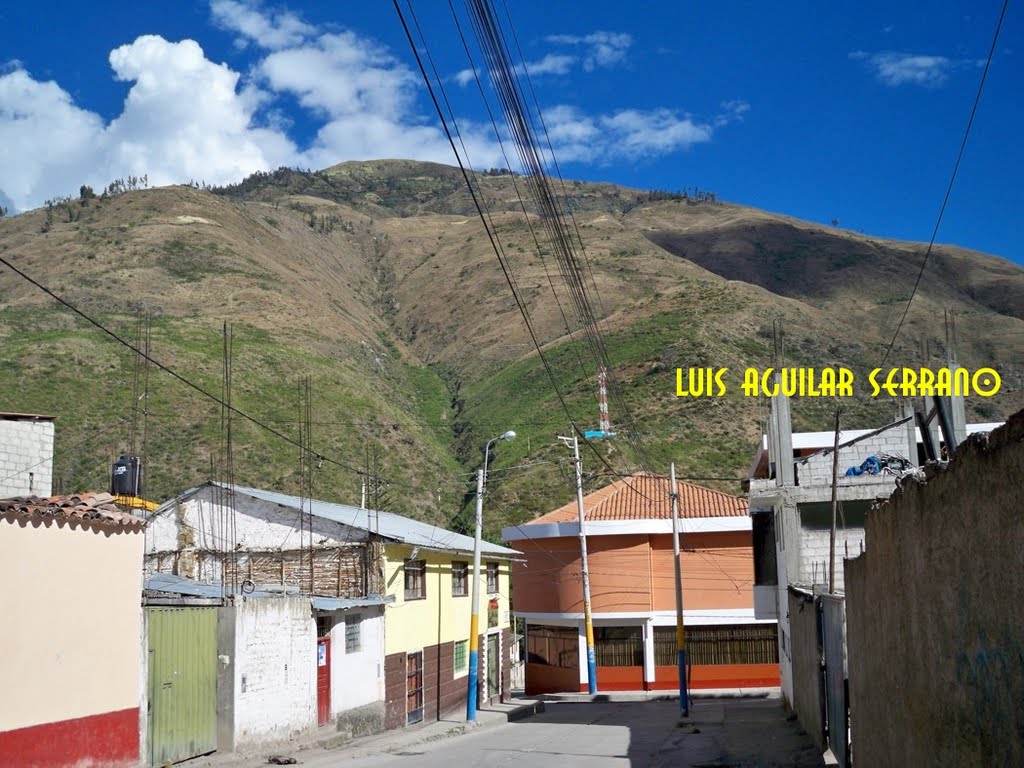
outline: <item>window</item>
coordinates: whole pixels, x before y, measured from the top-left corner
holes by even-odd
[[[422,599],[426,597],[425,580],[426,560],[406,560],[404,564],[405,582],[404,596],[406,600]]]
[[[361,614],[349,614],[345,620],[345,650],[346,654],[355,653],[361,651],[361,626],[362,618]]]
[[[318,615],[316,619],[317,638],[329,637],[334,624],[334,617],[329,615]]]
[[[459,675],[468,671],[468,641],[456,641],[454,644],[454,654],[453,658],[454,664],[454,674]]]
[[[772,624],[720,625],[695,626],[686,628],[687,662],[697,665],[739,664],[778,664],[778,647],[776,625]],[[676,627],[656,627],[654,631],[655,661],[656,666],[674,666],[677,662]]]
[[[487,590],[489,594],[498,593],[499,591],[499,568],[498,563],[487,563],[486,569],[487,577]]]
[[[455,561],[451,564],[452,584],[452,597],[467,596],[468,592],[468,572],[469,568],[468,563]]]

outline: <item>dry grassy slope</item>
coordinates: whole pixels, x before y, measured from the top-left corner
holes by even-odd
[[[314,174],[282,172],[251,179],[218,195],[185,188],[142,191],[84,207],[80,219],[41,235],[42,211],[0,223],[0,250],[77,302],[130,325],[129,308],[143,299],[161,308],[166,325],[157,330],[169,353],[218,387],[217,329],[224,318],[240,327],[239,363],[253,391],[244,394],[251,411],[294,420],[294,376],[313,372],[324,441],[355,464],[362,461],[362,443],[373,434],[385,445],[384,465],[415,488],[392,488],[398,507],[451,519],[464,507],[454,461],[475,470],[481,442],[511,426],[521,434],[516,443],[502,444],[496,466],[566,457],[551,438],[567,426],[457,169],[407,161],[348,163]],[[742,475],[757,437],[764,405],[733,390],[722,401],[675,398],[675,366],[725,365],[732,370],[769,365],[771,320],[784,320],[787,360],[797,365],[847,364],[862,375],[879,361],[920,263],[921,245],[875,239],[738,206],[646,201],[645,194],[608,184],[566,183],[593,273],[614,376],[645,440],[647,457],[659,467],[674,459],[683,473],[702,476]],[[1024,366],[1024,271],[1003,260],[944,246],[935,253],[892,361],[914,363],[915,336],[928,336],[934,353],[941,352],[942,309],[956,309],[960,360],[969,367],[997,362],[1009,373]],[[538,256],[511,176],[481,176],[480,188],[573,416],[586,426],[596,421],[595,372],[584,351],[582,369],[549,284],[552,277],[565,312],[572,316],[552,258]],[[21,312],[46,303],[10,275],[0,275],[0,333],[33,351],[0,356],[10,371],[39,384],[44,374],[28,362],[83,348],[87,336],[62,315]],[[525,518],[569,497],[564,475],[556,462],[492,483],[492,528]],[[186,419],[191,442],[168,441],[165,462],[180,465],[182,479],[200,476],[217,444],[208,407],[167,397],[167,408]],[[280,488],[294,482],[294,459],[254,432],[242,452],[242,469],[259,482],[271,458],[283,466],[272,479]],[[1006,394],[994,402],[972,400],[975,418],[999,418],[1024,404],[1018,381],[1008,379]],[[876,424],[891,415],[891,403],[863,398],[845,404],[849,426]],[[59,398],[51,379],[52,406],[83,414],[64,420],[72,425],[102,418],[97,396]],[[807,400],[795,406],[797,429],[826,428],[833,403]],[[637,467],[641,459],[621,439],[599,448],[619,468]],[[46,398],[17,397],[2,408],[48,411]],[[126,357],[107,370],[123,394],[131,368]],[[352,496],[354,479],[340,472],[323,488]],[[442,475],[441,503],[424,489]],[[96,371],[92,348],[75,363]],[[614,399],[612,417],[621,428],[624,418]],[[590,455],[588,471],[601,467]]]
[[[313,376],[315,442],[325,453],[362,466],[367,443],[380,446],[384,471],[400,472],[404,486],[390,491],[395,503],[428,516],[437,514],[436,487],[456,483],[446,435],[421,423],[447,417],[450,399],[442,382],[390,335],[385,318],[376,308],[382,292],[373,257],[376,246],[363,214],[315,199],[316,210],[340,220],[331,233],[318,233],[308,226],[308,213],[270,203],[237,203],[191,188],[144,190],[73,207],[74,222],[59,208],[49,231],[44,233],[45,212],[37,211],[0,222],[0,252],[60,294],[125,335],[132,336],[135,308],[144,304],[158,314],[153,332],[154,356],[216,394],[221,390],[221,322],[233,323],[235,336],[235,404],[293,437],[297,435],[297,378]],[[102,486],[109,455],[127,447],[132,365],[130,356],[11,273],[0,274],[0,364],[17,387],[7,388],[2,409],[53,413],[59,416],[58,473],[69,489]],[[220,458],[220,413],[208,401],[157,373],[150,422],[152,495],[161,496],[210,477],[210,457]],[[236,480],[297,490],[296,449],[254,427],[240,425],[235,453]],[[317,478],[323,493],[358,500],[356,475],[327,464]]]

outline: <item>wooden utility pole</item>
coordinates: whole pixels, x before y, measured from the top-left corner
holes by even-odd
[[[837,406],[835,417],[832,482],[831,497],[831,510],[832,514],[830,538],[829,573],[829,593],[833,594],[835,590],[835,549],[837,529],[838,494],[838,470],[840,430],[840,410]]]

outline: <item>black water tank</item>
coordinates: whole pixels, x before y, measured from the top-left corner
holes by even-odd
[[[111,494],[138,497],[141,484],[141,463],[139,457],[122,455],[112,466]]]

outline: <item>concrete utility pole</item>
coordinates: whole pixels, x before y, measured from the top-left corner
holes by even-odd
[[[467,720],[475,723],[477,707],[479,627],[480,553],[482,530],[482,511],[484,480],[484,469],[478,470],[474,551],[473,560],[471,600],[471,618],[469,642],[469,656],[467,708]]]
[[[488,441],[485,447],[485,460],[483,468],[478,471],[474,546],[471,599],[471,618],[469,642],[469,660],[467,702],[467,721],[475,724],[478,699],[479,619],[480,568],[482,531],[483,498],[490,446],[498,440],[510,440],[516,438],[516,433],[510,430]]]
[[[582,581],[583,585],[584,616],[587,652],[588,674],[588,690],[590,694],[594,694],[598,691],[591,605],[591,598],[586,537],[585,532],[585,517],[582,482],[582,464],[579,453],[577,435],[571,438],[564,437],[558,438],[567,444],[571,439],[574,453],[578,515],[579,521],[579,536],[581,551]]]
[[[829,594],[835,594],[835,547],[837,528],[838,491],[838,472],[840,429],[840,409],[837,407],[835,417],[835,429],[833,455],[833,465],[831,497],[831,504],[832,516],[830,538],[829,573]]]
[[[680,554],[680,532],[677,485],[676,484],[674,462],[670,466],[670,494],[672,518],[676,608],[677,666],[678,664],[680,712],[682,717],[688,717],[689,705],[686,672],[686,653],[682,582]]]

